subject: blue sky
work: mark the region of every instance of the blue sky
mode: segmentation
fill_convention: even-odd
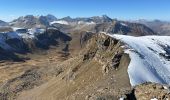
[[[146,19],[153,19],[170,20],[170,0],[0,0],[0,20],[10,21],[11,20],[18,17],[19,16],[23,16],[29,14],[37,15],[41,15],[52,14],[59,18],[67,16],[76,17],[80,17],[99,16],[105,14],[113,18],[121,19],[125,20]]]

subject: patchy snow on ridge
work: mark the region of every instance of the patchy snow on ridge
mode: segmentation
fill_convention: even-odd
[[[123,26],[127,26],[127,24],[123,23],[119,23]]]
[[[69,23],[68,22],[63,20],[58,20],[60,21],[54,21],[49,24],[51,25],[57,23],[58,24],[69,25]]]
[[[20,29],[25,29],[25,28],[13,27],[12,26],[13,31],[16,31]]]
[[[28,33],[32,35],[34,35],[36,33],[40,33],[41,34],[45,32],[45,29],[39,28],[30,28],[32,29],[28,29]]]
[[[125,53],[128,53],[131,59],[131,61],[128,67],[128,72],[130,80],[131,85],[133,86],[146,82],[153,82],[163,84],[169,84],[170,86],[170,36],[145,36],[137,37],[121,35],[112,35],[110,34],[108,35],[112,37],[118,39],[124,43],[126,48]]]
[[[96,24],[96,23],[92,21],[90,22],[78,21],[78,24],[84,24],[91,25]]]

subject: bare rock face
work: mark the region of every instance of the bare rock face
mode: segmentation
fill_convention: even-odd
[[[101,63],[103,66],[103,70],[105,70],[105,72],[108,72],[108,69],[118,69],[118,68],[120,64],[121,59],[125,54],[123,52],[122,43],[118,40],[112,38],[104,34],[99,34],[101,33],[97,34],[90,40],[88,44],[89,46],[86,47],[88,51],[87,52],[84,56],[85,61],[87,59],[93,59],[93,58],[97,61]],[[93,44],[94,45],[89,45],[89,44]],[[127,62],[129,62],[128,59]]]

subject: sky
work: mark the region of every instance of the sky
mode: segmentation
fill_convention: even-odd
[[[79,17],[87,17],[96,16],[107,15],[112,18],[115,18],[123,20],[129,20],[146,19],[150,20],[155,19],[166,20],[170,21],[170,0],[0,0],[0,20],[9,21],[10,21],[20,16],[31,15],[45,15],[50,14],[54,15],[58,18],[69,16],[74,17],[72,18]]]

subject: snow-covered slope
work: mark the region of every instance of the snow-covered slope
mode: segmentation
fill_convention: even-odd
[[[125,45],[125,53],[128,53],[131,59],[131,61],[128,67],[128,72],[130,80],[131,85],[133,86],[137,85],[141,83],[148,82],[154,82],[164,84],[169,84],[170,86],[170,37],[168,36],[148,36],[138,37],[119,35],[109,35],[112,37],[118,39],[124,43]]]
[[[17,48],[19,51],[19,47],[18,49],[17,46],[21,45],[21,47],[21,48],[25,49],[23,48],[25,47],[22,47],[23,46],[24,46],[24,41],[22,40],[26,40],[25,41],[29,39],[33,39],[32,40],[36,38],[36,33],[41,34],[45,32],[45,29],[33,28],[35,29],[29,29],[27,32],[27,29],[23,28],[13,28],[14,31],[8,32],[0,32],[0,49],[3,49],[5,51],[17,51]],[[18,31],[23,31],[21,30],[26,30],[26,33],[21,33]],[[15,46],[15,47],[12,46],[16,45]]]

